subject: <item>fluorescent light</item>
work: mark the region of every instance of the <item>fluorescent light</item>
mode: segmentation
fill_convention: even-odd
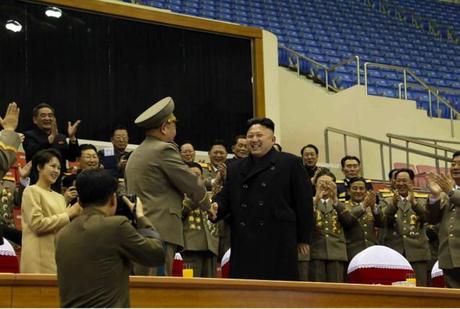
[[[22,30],[22,26],[18,21],[14,20],[8,20],[5,25],[5,28],[13,32],[20,32]]]
[[[45,10],[45,14],[47,17],[60,18],[62,15],[62,10],[56,7],[47,7],[46,12]]]

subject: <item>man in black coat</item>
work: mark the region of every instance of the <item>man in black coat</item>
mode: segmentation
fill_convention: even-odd
[[[60,193],[61,187],[61,176],[66,170],[66,160],[75,161],[78,150],[78,143],[76,136],[75,137],[80,120],[77,120],[74,124],[68,123],[68,130],[69,144],[66,140],[66,136],[58,132],[54,109],[49,105],[45,103],[42,103],[33,108],[33,120],[35,127],[31,130],[24,132],[25,138],[23,145],[25,152],[27,161],[31,161],[33,156],[40,150],[51,148],[56,149],[61,155],[61,174],[58,179],[52,187],[56,191]],[[34,184],[38,178],[36,167],[32,167],[30,178],[31,184]]]
[[[299,252],[308,256],[313,227],[312,191],[310,181],[303,168],[301,159],[296,156],[274,150],[273,145],[275,141],[274,132],[274,124],[269,118],[256,118],[248,121],[247,139],[250,157],[239,160],[228,166],[227,178],[222,190],[216,197],[218,208],[217,220],[228,218],[231,228],[230,278],[286,280],[298,280],[297,256]]]

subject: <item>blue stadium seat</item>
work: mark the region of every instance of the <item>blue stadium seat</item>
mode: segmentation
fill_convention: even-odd
[[[370,0],[373,8],[358,0],[332,0],[328,2],[317,0],[291,0],[285,1],[267,0],[142,0],[142,4],[163,8],[168,8],[176,12],[224,20],[266,29],[277,35],[279,44],[283,44],[324,64],[331,64],[358,54],[361,59],[361,65],[368,61],[407,67],[419,77],[436,87],[460,89],[460,46],[444,40],[437,40],[422,29],[418,29],[413,25],[403,23],[395,16],[396,10],[392,8],[389,15],[382,14],[374,8],[379,6],[380,0]],[[392,0],[391,3],[405,7],[409,6],[418,12],[422,12],[434,19],[440,19],[460,30],[460,7],[442,3],[425,0]],[[377,70],[373,68],[368,71],[370,81],[374,84],[369,93],[393,96],[397,90],[397,84],[403,81],[401,73],[389,70]],[[331,76],[342,87],[349,87],[356,79],[356,68],[355,63],[338,68]],[[280,65],[290,65],[287,57],[280,49],[279,58]],[[410,90],[411,96],[415,98],[421,97],[420,92]],[[309,71],[308,65],[300,63],[301,72]],[[322,79],[324,74],[314,68],[309,68]],[[408,81],[414,83],[414,79],[408,75]],[[416,103],[423,106],[423,98]],[[422,26],[426,28],[428,23],[423,22]],[[406,18],[412,18],[409,13]]]

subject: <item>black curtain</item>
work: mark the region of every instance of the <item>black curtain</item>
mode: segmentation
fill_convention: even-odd
[[[176,115],[179,120],[176,141],[191,140],[198,149],[207,149],[210,142],[216,138],[225,139],[230,145],[234,135],[242,133],[247,119],[253,116],[251,45],[250,40],[176,28],[64,9],[60,19],[45,17],[45,6],[16,0],[2,0],[0,4],[0,108],[3,114],[7,102],[16,101],[21,105],[20,130],[26,130],[32,126],[32,107],[38,103],[45,102],[55,107],[60,130],[65,133],[67,121],[82,120],[78,135],[81,139],[108,140],[112,128],[121,123],[128,127],[131,143],[141,143],[144,133],[132,123],[137,115],[158,100],[166,96],[172,96],[176,103]],[[15,19],[25,26],[21,32],[14,33],[5,29],[3,24],[10,19]]]

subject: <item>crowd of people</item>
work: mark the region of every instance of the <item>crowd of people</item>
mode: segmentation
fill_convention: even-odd
[[[360,158],[346,155],[340,162],[344,178],[340,180],[328,169],[318,165],[319,148],[311,143],[301,148],[299,156],[282,151],[282,146],[276,147],[275,124],[268,118],[252,118],[232,142],[233,157],[229,158],[226,141],[214,140],[208,149],[209,163],[196,162],[193,141],[187,141],[178,146],[174,142],[176,131],[173,99],[168,97],[151,106],[134,121],[145,133],[145,140],[132,152],[125,151],[129,140],[128,130],[122,126],[115,127],[111,136],[112,147],[99,150],[92,144],[79,145],[77,135],[80,120],[67,124],[67,135],[59,133],[53,106],[42,103],[33,109],[34,129],[21,134],[15,133],[20,111],[15,103],[9,104],[5,117],[0,120],[3,129],[0,135],[0,164],[2,176],[8,171],[22,142],[29,163],[19,169],[21,180],[17,187],[7,185],[6,179],[2,183],[2,236],[22,247],[20,271],[26,273],[58,273],[62,302],[67,305],[116,304],[120,306],[130,304],[126,293],[113,304],[108,297],[101,303],[81,302],[81,298],[88,298],[87,289],[72,290],[66,282],[78,282],[82,286],[99,271],[104,273],[104,267],[120,267],[125,275],[171,275],[174,256],[179,251],[185,263],[193,266],[195,277],[215,277],[217,266],[225,253],[230,249],[230,278],[346,282],[347,265],[354,256],[368,247],[378,244],[388,246],[403,255],[415,270],[417,285],[428,286],[431,267],[438,258],[448,287],[460,287],[460,260],[456,258],[460,240],[460,212],[455,212],[460,203],[460,151],[453,154],[450,175],[427,174],[428,193],[415,190],[413,170],[396,168],[389,173],[389,188],[374,191],[371,181],[362,177]],[[12,225],[12,206],[19,203],[22,210],[22,233]],[[120,209],[122,204],[128,207],[130,215],[123,219],[109,219],[115,214],[126,214]],[[77,169],[65,169],[67,161],[77,161]],[[69,255],[77,248],[94,248],[98,253],[86,249],[76,255]],[[114,249],[120,257],[117,261],[107,261]],[[75,267],[81,259],[88,260],[88,268]],[[76,271],[87,278],[80,281],[71,277]],[[99,249],[88,245],[95,240]],[[132,260],[133,267],[127,266],[125,260]]]

